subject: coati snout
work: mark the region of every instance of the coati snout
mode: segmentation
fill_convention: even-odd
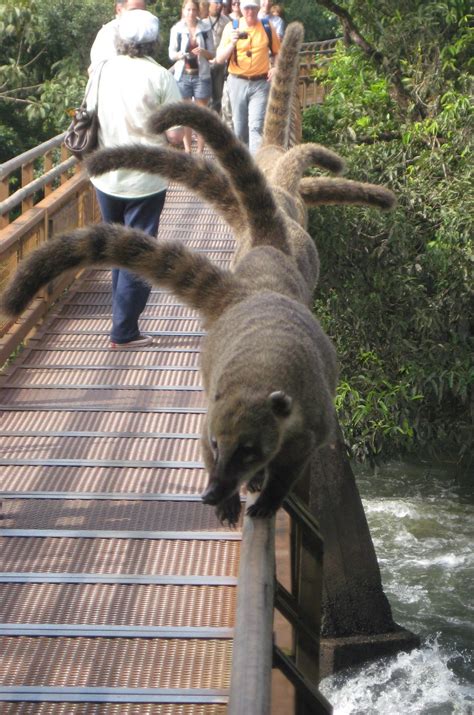
[[[240,404],[234,409],[229,409],[228,401],[223,411],[219,409],[219,398],[214,402],[215,410],[209,409],[209,427],[210,433],[204,453],[209,475],[209,482],[201,497],[205,504],[216,506],[226,500],[238,491],[242,484],[251,480],[257,474],[262,472],[266,466],[280,450],[285,435],[288,431],[287,418],[291,416],[293,402],[292,398],[281,390],[272,392],[260,406],[254,400],[246,406]]]

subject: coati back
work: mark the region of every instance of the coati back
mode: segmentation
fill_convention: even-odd
[[[313,450],[329,441],[335,425],[333,398],[337,376],[336,356],[331,343],[310,311],[295,294],[302,279],[297,269],[290,261],[284,285],[279,280],[278,291],[270,290],[268,278],[260,285],[255,279],[255,269],[279,272],[279,260],[286,255],[273,247],[256,248],[247,254],[232,273],[216,266],[204,256],[188,249],[179,243],[164,242],[160,244],[141,231],[117,225],[102,224],[72,232],[50,241],[23,260],[2,298],[2,311],[11,316],[21,313],[38,289],[66,270],[80,266],[116,266],[134,271],[153,283],[170,289],[186,303],[200,312],[208,332],[202,350],[202,377],[209,404],[200,443],[210,479],[202,501],[215,505],[220,518],[235,524],[240,512],[239,487],[245,482],[254,482],[265,474],[265,484],[258,499],[248,512],[253,516],[269,516],[275,512],[304,468]]]

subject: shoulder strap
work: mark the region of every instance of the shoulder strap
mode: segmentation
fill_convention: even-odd
[[[270,24],[268,17],[263,17],[262,19],[261,17],[261,22],[264,28],[268,38],[268,42],[270,51],[273,55],[272,42],[272,32]]]

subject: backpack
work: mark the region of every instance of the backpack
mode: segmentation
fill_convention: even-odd
[[[268,17],[265,17],[260,20],[264,28],[267,35],[270,53],[273,55],[272,40],[272,34],[270,24]]]

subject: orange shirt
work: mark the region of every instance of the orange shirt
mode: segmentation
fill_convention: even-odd
[[[229,61],[229,73],[236,75],[240,75],[253,76],[267,74],[270,68],[270,61],[268,37],[262,24],[259,20],[256,25],[249,28],[244,18],[240,18],[239,31],[248,33],[248,39],[238,40],[236,47],[237,53],[233,52]],[[232,21],[224,27],[221,44],[224,48],[231,43],[232,25]],[[271,23],[270,24],[272,35],[272,49],[274,54],[278,54],[280,47],[280,41]]]

